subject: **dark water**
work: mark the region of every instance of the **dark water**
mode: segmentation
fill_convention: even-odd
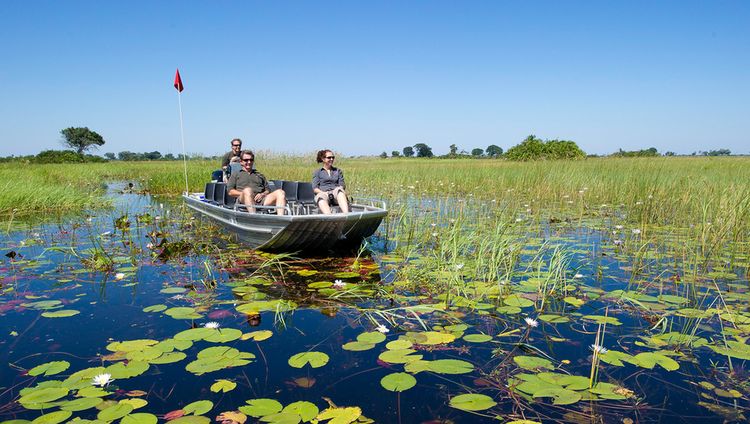
[[[218,321],[221,329],[237,329],[245,333],[268,329],[274,334],[265,341],[233,340],[225,344],[256,356],[250,364],[196,375],[184,370],[202,349],[220,344],[198,341],[185,351],[187,358],[172,364],[152,364],[144,374],[111,382],[109,399],[126,399],[129,391],[142,390],[149,404],[136,411],[162,415],[204,398],[215,405],[206,415],[212,419],[223,411],[234,411],[249,399],[272,398],[284,405],[302,400],[314,403],[321,411],[329,405],[327,399],[339,406],[355,406],[376,422],[496,422],[494,416],[541,421],[592,422],[719,422],[744,420],[747,398],[747,379],[743,360],[733,360],[731,374],[725,357],[705,348],[665,347],[676,352],[679,370],[649,369],[628,364],[620,367],[601,364],[598,380],[616,383],[634,393],[629,399],[584,401],[562,406],[552,405],[549,398],[528,399],[508,387],[514,376],[532,371],[518,369],[512,358],[519,355],[548,357],[560,372],[588,377],[598,324],[579,318],[586,315],[617,317],[623,325],[607,325],[603,345],[613,350],[637,353],[645,335],[691,327],[713,343],[717,338],[717,321],[671,316],[668,329],[648,330],[673,309],[651,310],[608,298],[607,292],[630,289],[629,265],[612,245],[610,235],[600,230],[562,225],[539,234],[534,243],[551,239],[572,251],[568,268],[576,270],[587,301],[574,310],[559,298],[551,300],[546,313],[565,313],[572,321],[529,328],[522,318],[536,315],[529,307],[519,314],[498,313],[494,308],[455,307],[440,313],[412,313],[403,308],[420,303],[439,304],[439,299],[417,299],[393,290],[397,267],[384,256],[391,244],[382,233],[374,235],[365,250],[332,257],[284,259],[277,265],[264,263],[272,257],[251,252],[218,235],[219,230],[183,211],[181,205],[132,194],[115,195],[116,209],[87,217],[13,231],[2,237],[0,316],[0,421],[38,418],[43,411],[28,410],[16,402],[21,389],[49,380],[61,380],[78,370],[115,363],[106,347],[110,342],[140,339],[165,340],[182,331]],[[464,334],[483,333],[495,336],[492,343],[472,343],[459,339],[447,344],[415,346],[424,360],[457,359],[474,364],[474,371],[460,375],[418,372],[416,386],[399,394],[384,389],[379,382],[388,374],[404,371],[404,366],[378,360],[387,343],[409,333],[459,324],[467,325]],[[293,301],[298,307],[286,312],[263,311],[257,316],[236,311],[244,301],[231,290],[251,278],[264,283],[253,285],[255,299]],[[489,395],[498,405],[476,414],[449,407],[451,397],[473,392]],[[367,351],[348,351],[341,348],[364,332],[375,332],[378,323],[387,326],[386,340]],[[287,362],[292,355],[308,351],[324,352],[330,359],[324,367],[295,369]],[[161,304],[167,307],[194,307],[202,317],[195,319],[175,319],[160,312],[144,312],[143,308]],[[72,309],[81,313],[65,318],[45,318],[42,310],[26,305],[47,299],[61,302],[49,310]],[[30,377],[27,370],[50,361],[68,361],[71,367],[58,375]],[[311,288],[310,283],[338,281],[363,289],[358,296],[346,296],[347,289],[329,292]],[[700,381],[738,391],[740,398],[717,396],[715,390],[699,386]],[[224,394],[208,390],[219,379],[232,380],[238,387]],[[670,279],[656,258],[644,278]],[[112,263],[108,270],[91,270],[97,250]],[[74,412],[71,418],[95,419],[97,409]],[[717,296],[707,290],[700,299],[703,306],[717,303]],[[740,305],[748,284],[742,281],[744,288],[735,288]],[[508,284],[520,284],[530,275],[521,275]],[[640,292],[653,294],[661,289],[653,287]],[[163,289],[186,288],[183,293]],[[43,412],[58,410],[52,405]]]

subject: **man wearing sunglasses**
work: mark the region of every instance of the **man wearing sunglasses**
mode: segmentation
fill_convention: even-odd
[[[237,197],[239,202],[245,205],[250,212],[255,212],[255,205],[271,206],[272,205],[276,206],[276,213],[283,216],[286,203],[285,192],[281,188],[271,192],[267,180],[263,175],[253,168],[254,158],[254,153],[249,150],[245,150],[240,153],[240,162],[242,166],[240,172],[232,173],[227,182],[227,188],[229,195]]]
[[[212,173],[212,181],[225,181],[224,174],[230,175],[231,173],[230,163],[233,162],[237,162],[239,159],[242,143],[241,139],[236,138],[231,141],[231,150],[224,155],[222,159],[221,166],[221,170],[217,170]],[[236,159],[233,161],[233,158],[238,158]]]

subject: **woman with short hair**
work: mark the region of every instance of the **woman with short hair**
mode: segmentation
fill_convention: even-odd
[[[331,150],[320,150],[317,154],[317,163],[322,163],[322,167],[314,172],[312,181],[313,191],[316,194],[315,199],[316,204],[323,214],[332,214],[331,205],[338,205],[343,213],[349,213],[349,205],[345,189],[345,182],[342,170],[333,166],[335,156]]]

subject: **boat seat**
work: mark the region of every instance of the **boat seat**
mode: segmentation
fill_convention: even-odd
[[[237,203],[237,197],[232,196],[229,194],[229,190],[225,189],[223,203],[224,206],[230,208],[234,208],[236,203]]]
[[[216,183],[214,190],[213,203],[214,203],[218,205],[223,205],[224,203],[225,197],[226,191],[227,193],[226,187],[226,183]]]
[[[216,183],[210,182],[206,184],[204,194],[204,199],[209,202],[213,201],[214,192],[215,186]]]
[[[300,212],[304,212],[306,214],[310,214],[314,212],[317,208],[315,200],[315,194],[313,190],[312,184],[308,182],[299,182],[297,190],[297,201],[300,207]]]
[[[297,197],[298,183],[294,181],[282,181],[282,188],[285,192],[287,203],[293,203],[297,202]]]

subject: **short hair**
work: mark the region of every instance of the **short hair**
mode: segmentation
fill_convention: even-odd
[[[239,142],[240,146],[242,145],[242,140],[239,138],[235,138],[231,140],[230,145],[233,144],[234,144],[235,141]]]
[[[317,152],[317,155],[316,159],[317,163],[322,163],[327,152],[333,152],[329,149],[325,149]]]
[[[250,155],[252,157],[253,161],[255,156],[252,150],[242,150],[240,153],[240,159],[242,159],[242,157],[246,155]]]

